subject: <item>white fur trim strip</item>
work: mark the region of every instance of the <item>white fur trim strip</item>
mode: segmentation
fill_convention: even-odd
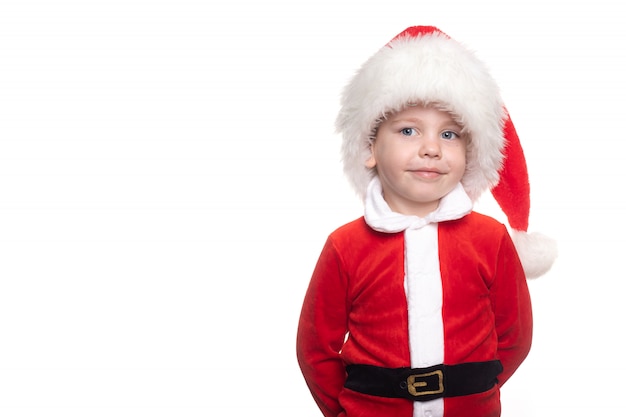
[[[443,363],[444,357],[444,332],[442,316],[442,289],[438,251],[438,224],[430,224],[422,228],[405,230],[405,256],[406,270],[405,283],[407,295],[411,366],[415,368],[425,367]],[[443,398],[423,403],[415,402],[413,417],[421,417],[425,415],[438,416],[443,416]]]

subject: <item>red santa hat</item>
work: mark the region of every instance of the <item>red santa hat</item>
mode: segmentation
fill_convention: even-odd
[[[470,137],[467,153],[467,168],[461,182],[471,199],[475,202],[483,192],[489,189],[507,217],[521,261],[529,278],[540,276],[549,270],[556,257],[556,245],[554,241],[538,233],[527,233],[530,208],[530,192],[526,162],[515,128],[502,100],[498,87],[484,64],[467,48],[433,26],[417,26],[406,29],[366,61],[344,90],[341,101],[341,107],[336,123],[337,131],[343,135],[342,156],[345,172],[351,184],[363,199],[372,176],[376,175],[375,169],[366,168],[365,161],[370,157],[370,146],[377,126],[386,115],[401,110],[409,104],[419,103],[436,105],[454,115]]]

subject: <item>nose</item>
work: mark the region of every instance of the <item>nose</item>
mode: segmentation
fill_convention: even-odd
[[[428,135],[429,136],[424,136],[420,142],[419,153],[420,157],[425,158],[432,158],[437,159],[441,158],[441,152],[442,154],[440,143],[438,138]]]

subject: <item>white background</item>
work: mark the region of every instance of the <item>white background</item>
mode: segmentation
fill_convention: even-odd
[[[624,333],[625,304],[623,298],[626,199],[623,182],[625,62],[623,12],[616,1],[399,1],[109,0],[61,1],[3,0],[0,4],[0,416],[320,416],[298,370],[295,357],[295,333],[302,297],[325,238],[334,228],[361,215],[361,205],[345,182],[339,162],[339,141],[333,125],[341,89],[361,63],[405,27],[418,24],[435,25],[475,50],[488,64],[499,83],[527,154],[532,186],[531,228],[557,238],[561,254],[551,273],[530,283],[535,309],[536,331],[532,353],[503,390],[503,417],[623,415]],[[487,195],[476,208],[503,219]]]

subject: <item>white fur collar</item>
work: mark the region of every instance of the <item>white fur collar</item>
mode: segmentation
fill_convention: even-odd
[[[438,208],[425,217],[420,217],[412,215],[405,215],[392,211],[384,199],[382,193],[382,186],[378,177],[376,175],[371,181],[367,189],[365,200],[365,220],[367,224],[375,230],[388,233],[395,233],[410,229],[418,229],[423,227],[428,224],[458,219],[463,217],[472,211],[473,207],[473,203],[460,183],[452,191],[442,198]]]

